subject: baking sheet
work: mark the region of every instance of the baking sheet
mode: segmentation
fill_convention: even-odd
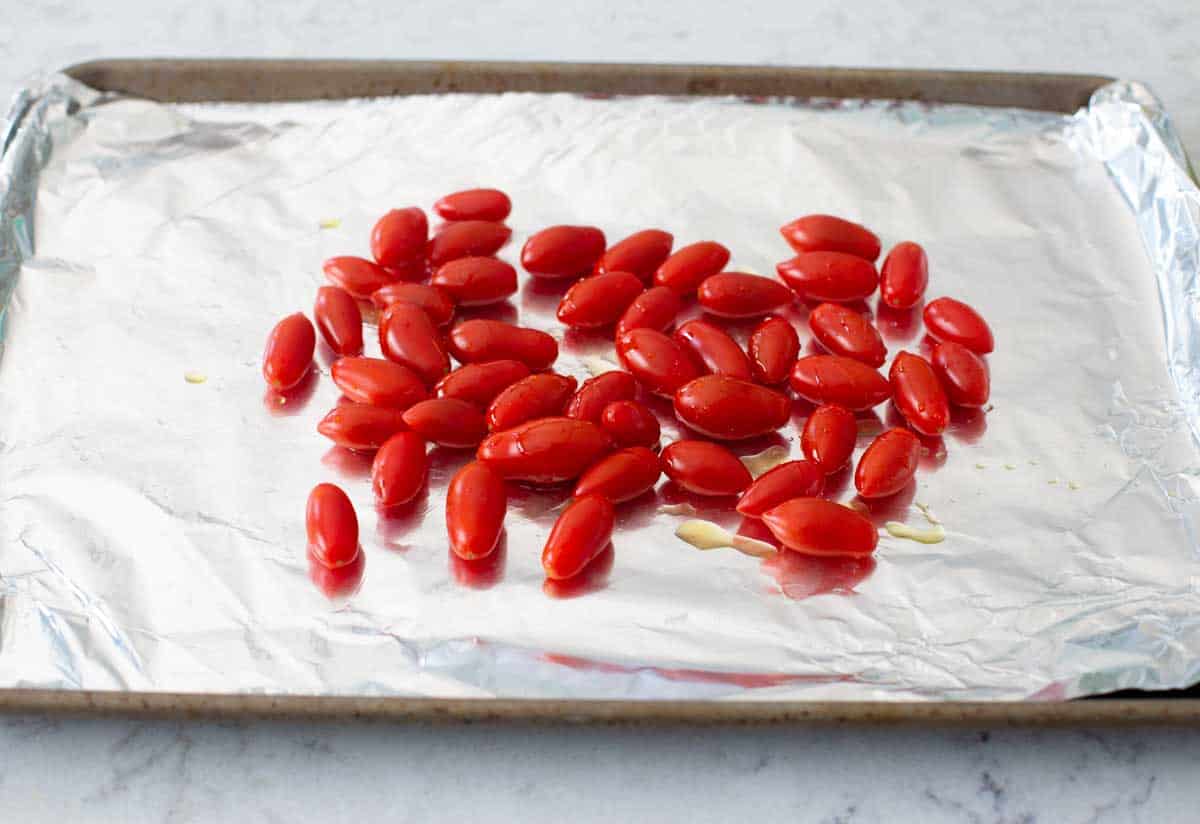
[[[1197,680],[1196,557],[1191,530],[1196,447],[1187,423],[1197,409],[1186,377],[1194,331],[1185,287],[1195,273],[1196,192],[1180,168],[1167,125],[1139,87],[1111,86],[1079,117],[915,104],[751,104],[740,100],[586,99],[564,95],[455,96],[313,104],[175,107],[107,100],[61,78],[26,97],[30,108],[4,156],[6,258],[20,266],[0,366],[0,438],[2,442],[0,685],[124,689],[523,697],[971,699],[1068,697],[1126,687],[1178,686]],[[257,370],[263,335],[277,316],[309,305],[325,256],[364,251],[370,223],[381,211],[477,183],[499,185],[515,196],[513,257],[525,235],[551,222],[596,222],[614,237],[660,224],[682,243],[711,236],[732,246],[737,264],[767,273],[785,254],[774,227],[803,211],[838,211],[873,225],[888,244],[911,236],[930,249],[934,294],[949,293],[985,308],[1001,346],[992,360],[995,410],[946,437],[946,462],[923,473],[915,497],[939,513],[951,537],[934,548],[884,539],[873,570],[848,570],[800,564],[770,570],[737,553],[696,553],[671,538],[677,519],[648,504],[627,513],[606,577],[572,599],[546,597],[536,557],[559,497],[524,495],[510,524],[503,568],[473,577],[451,561],[440,531],[441,486],[462,457],[440,454],[430,497],[406,517],[374,523],[366,482],[347,482],[363,516],[367,569],[350,601],[329,603],[308,581],[299,511],[312,483],[361,471],[361,464],[331,459],[312,426],[337,395],[324,379],[305,403],[268,415]],[[522,291],[521,321],[549,327],[556,296]],[[561,367],[582,377],[596,341],[567,337]]]

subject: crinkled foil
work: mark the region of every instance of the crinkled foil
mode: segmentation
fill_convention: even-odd
[[[1147,91],[1130,83],[1106,87],[1076,116],[922,104],[579,97],[567,95],[455,95],[303,104],[170,106],[102,96],[60,77],[19,96],[2,133],[0,260],[5,307],[0,385],[0,685],[61,688],[484,697],[787,699],[1055,699],[1128,688],[1180,687],[1200,680],[1200,557],[1197,538],[1200,411],[1200,198],[1170,126]],[[266,333],[281,315],[310,308],[326,256],[366,253],[370,225],[381,212],[473,185],[496,185],[513,195],[511,262],[529,233],[552,223],[596,223],[613,239],[652,225],[673,231],[677,244],[716,238],[734,249],[734,266],[768,274],[788,254],[776,227],[803,212],[839,213],[875,227],[887,245],[914,238],[929,250],[933,296],[951,295],[982,308],[996,332],[991,410],[960,417],[923,463],[916,489],[872,514],[921,526],[923,503],[944,523],[946,541],[929,545],[883,536],[874,562],[818,562],[791,554],[763,561],[731,550],[697,551],[672,535],[689,509],[736,528],[737,518],[667,492],[622,508],[613,547],[575,588],[545,587],[538,555],[563,493],[514,491],[504,547],[493,562],[467,567],[448,553],[442,514],[445,483],[464,455],[435,450],[429,493],[403,512],[380,516],[373,507],[364,458],[330,448],[313,427],[337,396],[321,351],[319,376],[299,399],[282,405],[265,394],[258,363]],[[365,565],[332,599],[310,579],[302,520],[306,492],[321,480],[343,483],[359,509]],[[602,337],[566,333],[552,317],[558,294],[525,283],[508,316],[551,331],[562,343],[561,370],[585,378],[590,358],[612,356]],[[920,323],[887,313],[879,318],[891,351],[919,345]],[[864,421],[863,443],[895,414],[880,409],[881,421]],[[834,489],[847,502],[853,491],[844,472]],[[778,440],[797,454],[797,427]]]

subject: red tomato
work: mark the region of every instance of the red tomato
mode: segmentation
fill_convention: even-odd
[[[739,440],[774,432],[789,420],[792,403],[789,398],[781,393],[746,380],[720,375],[705,375],[689,382],[678,389],[674,397],[674,409],[677,418],[691,428],[701,433],[720,440]]]
[[[615,323],[621,317],[632,302],[643,290],[643,285],[636,275],[622,271],[612,271],[588,277],[573,284],[563,297],[557,309],[557,318],[566,325],[581,328],[596,328]]]
[[[326,260],[323,265],[323,271],[329,281],[355,297],[367,299],[376,291],[384,286],[397,280],[397,276],[381,266],[369,260],[351,256],[338,256]]]
[[[629,331],[617,339],[617,354],[623,366],[652,393],[672,397],[676,389],[698,376],[698,371],[689,356],[678,343],[660,332],[644,328]]]
[[[278,391],[284,391],[298,384],[309,371],[315,348],[315,333],[311,324],[303,314],[295,313],[278,322],[269,333],[264,353],[262,373],[268,385]]]
[[[445,292],[435,286],[400,281],[386,285],[372,294],[372,302],[381,311],[398,302],[411,303],[421,308],[438,327],[450,322],[456,305]]]
[[[511,234],[511,229],[502,223],[477,220],[466,220],[445,225],[432,239],[428,246],[429,261],[433,267],[437,268],[450,261],[468,257],[491,256],[507,243]]]
[[[512,429],[492,434],[485,439],[477,451],[477,459],[488,464],[507,479],[526,481],[537,484],[553,484],[576,478],[612,448],[611,438],[592,422],[562,417],[551,417],[527,422]]]
[[[824,473],[817,464],[804,460],[796,460],[780,464],[757,478],[741,495],[736,508],[739,513],[749,517],[760,517],[769,509],[794,498],[818,497],[824,488]]]
[[[609,434],[618,446],[627,447],[633,446],[652,447],[657,446],[661,433],[659,422],[652,411],[643,405],[633,400],[622,400],[610,403],[603,409],[599,423],[602,429]]]
[[[378,330],[380,346],[385,357],[410,368],[428,385],[433,385],[449,371],[449,360],[439,341],[437,330],[428,316],[421,308],[413,304],[401,302],[393,304],[386,309],[380,318]]]
[[[775,537],[787,548],[803,554],[822,556],[855,555],[869,555],[875,550],[878,540],[878,533],[871,521],[852,509],[820,498],[794,498],[769,510],[762,515],[762,520]]]
[[[693,359],[702,368],[704,372],[749,380],[751,376],[751,367],[749,359],[735,340],[723,330],[703,320],[693,320],[685,323],[676,330],[672,337]]]
[[[450,351],[461,363],[474,363],[509,359],[521,361],[532,371],[543,370],[552,365],[557,358],[558,348],[555,339],[547,333],[534,329],[516,326],[500,321],[484,319],[472,319],[459,324],[451,331],[448,343]]]
[[[787,286],[775,280],[756,275],[733,272],[725,272],[707,277],[698,287],[697,298],[706,311],[717,316],[733,318],[746,318],[764,315],[792,303],[793,296]]]
[[[372,463],[371,474],[373,490],[379,506],[388,507],[406,503],[416,497],[426,483],[428,463],[425,440],[415,432],[401,431],[391,436],[378,450]]]
[[[428,223],[423,211],[416,207],[390,210],[378,220],[372,229],[370,242],[372,255],[378,264],[385,267],[401,267],[423,257],[428,237]]]
[[[527,240],[521,252],[521,264],[532,276],[546,278],[575,278],[589,272],[604,253],[606,243],[604,234],[600,229],[589,226],[558,225],[541,230]]]
[[[898,309],[907,309],[917,304],[922,298],[928,283],[928,266],[926,254],[921,246],[913,242],[906,241],[898,244],[889,252],[882,266],[880,276],[880,296],[885,305]]]
[[[828,350],[834,354],[854,359],[876,368],[883,365],[886,358],[886,348],[878,331],[866,318],[857,312],[834,303],[824,303],[812,310],[809,316],[809,324],[814,337]]]
[[[508,263],[493,257],[470,256],[450,261],[440,266],[432,275],[431,284],[445,291],[461,306],[481,306],[501,301],[516,293],[518,287],[516,270]]]
[[[720,272],[730,260],[730,251],[721,244],[711,241],[702,241],[679,249],[664,261],[654,273],[654,285],[668,287],[680,295],[692,295],[705,279]]]
[[[749,471],[739,459],[725,448],[712,442],[695,440],[680,440],[669,445],[662,451],[661,460],[663,470],[668,477],[681,487],[696,494],[714,496],[737,495],[751,485],[753,479]]]
[[[767,317],[751,333],[748,343],[752,377],[760,383],[774,385],[786,381],[799,353],[800,346],[798,334],[792,325],[786,320],[780,317]]]
[[[477,446],[486,435],[486,425],[482,414],[476,406],[466,401],[450,398],[434,398],[416,403],[404,413],[404,423],[427,440],[442,446],[452,448],[468,448]]]
[[[655,229],[647,229],[633,234],[612,246],[601,256],[594,266],[594,274],[619,271],[629,272],[635,275],[644,283],[649,283],[652,279],[655,271],[670,254],[673,243],[673,236],[667,232]]]
[[[945,392],[934,370],[926,360],[917,355],[902,351],[894,359],[890,369],[889,376],[894,402],[909,424],[917,431],[924,435],[935,436],[944,431],[949,422],[949,408]]]
[[[649,328],[663,333],[670,328],[681,308],[681,302],[678,296],[672,289],[662,286],[655,286],[643,292],[633,300],[618,322],[613,339],[619,338],[627,332],[639,328]]]
[[[990,328],[980,315],[969,305],[944,296],[932,302],[925,307],[923,316],[926,327],[931,336],[939,340],[956,342],[979,354],[988,354],[994,350],[994,340]]]
[[[911,482],[917,470],[921,447],[919,439],[911,431],[896,428],[886,431],[877,437],[862,454],[855,472],[855,485],[860,497],[867,499],[887,497],[898,493]]]
[[[322,483],[313,488],[308,497],[306,511],[306,528],[309,552],[314,559],[324,566],[332,568],[343,566],[353,561],[358,554],[358,523],[352,503],[343,491],[334,484]]]
[[[579,498],[589,494],[598,494],[617,504],[636,498],[653,488],[661,474],[661,468],[658,456],[646,447],[634,446],[614,453],[598,462],[583,474],[574,488],[573,496]]]
[[[879,238],[864,226],[831,215],[814,214],[801,217],[783,226],[779,232],[797,253],[820,251],[829,251],[849,254],[874,262],[879,256],[881,249]]]
[[[451,550],[459,557],[468,560],[485,557],[495,549],[502,533],[507,503],[507,495],[503,478],[489,466],[476,461],[466,464],[455,474],[448,487],[445,505],[445,514]]]
[[[777,272],[793,291],[802,298],[808,300],[839,302],[849,302],[867,297],[877,288],[878,276],[874,266],[870,261],[849,254],[837,252],[806,252],[777,265]]]
[[[800,358],[795,362],[790,377],[790,385],[799,396],[818,404],[836,404],[855,411],[862,411],[873,407],[890,398],[891,389],[886,379],[875,370],[853,359],[831,355],[813,355]]]
[[[360,308],[354,298],[343,289],[333,286],[323,286],[318,289],[314,310],[314,318],[318,329],[328,345],[336,354],[344,356],[359,355],[363,350],[362,320]]]
[[[982,407],[987,403],[990,395],[990,379],[987,366],[983,359],[965,346],[951,341],[945,341],[935,345],[932,354],[932,365],[942,384],[950,402],[958,406],[967,407]]]
[[[460,191],[447,195],[438,200],[433,207],[436,214],[447,221],[460,221],[475,220],[496,222],[505,220],[511,212],[511,200],[504,192],[494,189],[481,188]]]
[[[571,578],[581,571],[608,546],[612,535],[615,519],[613,504],[603,496],[592,494],[576,498],[561,512],[553,527],[542,551],[542,564],[547,577],[556,580]]]
[[[334,362],[331,367],[331,378],[347,398],[361,403],[405,409],[429,397],[426,388],[418,375],[405,366],[384,359],[361,357],[344,357]]]
[[[577,384],[576,378],[552,373],[537,373],[521,379],[500,392],[488,407],[486,415],[487,429],[492,432],[505,430],[534,419],[561,415]]]
[[[566,417],[588,420],[599,424],[604,408],[615,401],[630,400],[636,395],[637,387],[636,379],[629,373],[617,369],[596,376],[584,382],[568,403],[564,413]]]
[[[343,403],[333,408],[317,425],[318,432],[340,446],[354,450],[366,451],[377,449],[394,434],[406,429],[401,410],[388,407],[380,407],[356,403]]]
[[[502,390],[530,374],[528,367],[522,362],[515,360],[497,360],[488,362],[466,364],[446,375],[435,387],[436,396],[461,399],[469,402],[484,410]]]
[[[818,407],[810,416],[803,427],[801,438],[801,448],[808,460],[821,467],[825,474],[833,474],[848,464],[855,448],[858,432],[856,419],[851,411],[841,406],[827,404]]]

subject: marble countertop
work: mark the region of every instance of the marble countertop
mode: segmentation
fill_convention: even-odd
[[[762,821],[865,822],[1165,822],[1194,820],[1200,794],[1194,778],[1200,763],[1200,730],[972,731],[776,729],[606,729],[504,726],[437,727],[352,724],[196,723],[63,719],[0,716],[0,821],[336,821],[387,819],[410,821],[729,821],[748,814]],[[265,0],[111,0],[107,4],[25,0],[0,14],[0,94],[6,97],[31,74],[103,56],[262,56],[593,60],[927,67],[1096,72],[1144,80],[1162,97],[1193,154],[1200,146],[1200,20],[1188,0],[1036,2],[1008,0],[949,9],[937,0],[839,0],[733,3],[633,0],[606,3],[494,0],[490,3],[364,0],[269,2]]]

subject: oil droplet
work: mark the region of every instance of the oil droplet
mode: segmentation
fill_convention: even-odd
[[[620,370],[621,367],[617,364],[604,358],[597,356],[587,356],[582,359],[583,367],[594,377],[609,371]]]
[[[789,450],[781,445],[773,445],[758,453],[741,457],[740,459],[750,473],[753,478],[757,478],[768,471],[789,460]]]
[[[1068,484],[1068,488],[1073,491],[1080,489],[1080,485],[1074,481],[1070,481]]]
[[[723,548],[731,548],[753,557],[764,557],[774,554],[776,550],[771,544],[744,536],[732,534],[718,525],[709,521],[696,519],[686,521],[675,530],[675,535],[698,550],[706,551]]]
[[[937,525],[941,523],[940,521],[932,511],[929,505],[918,502],[914,502],[914,505],[918,508],[928,523],[933,525]]]
[[[945,538],[945,530],[942,525],[937,524],[925,529],[914,527],[898,522],[890,521],[885,524],[885,529],[892,537],[911,540],[924,544],[934,544],[941,543]]]
[[[672,515],[686,515],[688,516],[698,514],[696,509],[692,504],[686,502],[661,505],[658,509],[659,512]]]
[[[207,380],[207,376],[203,373],[198,371],[190,370],[184,373],[184,378],[187,383],[192,384],[204,384]]]
[[[319,228],[323,230],[340,228],[341,223],[341,218],[324,218],[318,221]]]
[[[1057,485],[1058,483],[1057,479],[1052,479],[1047,482],[1050,485]]]
[[[986,469],[986,465],[982,463],[976,463],[974,467],[978,470],[982,470]]]
[[[1017,468],[1015,464],[1007,463],[1003,465],[1005,470],[1013,471]]]

